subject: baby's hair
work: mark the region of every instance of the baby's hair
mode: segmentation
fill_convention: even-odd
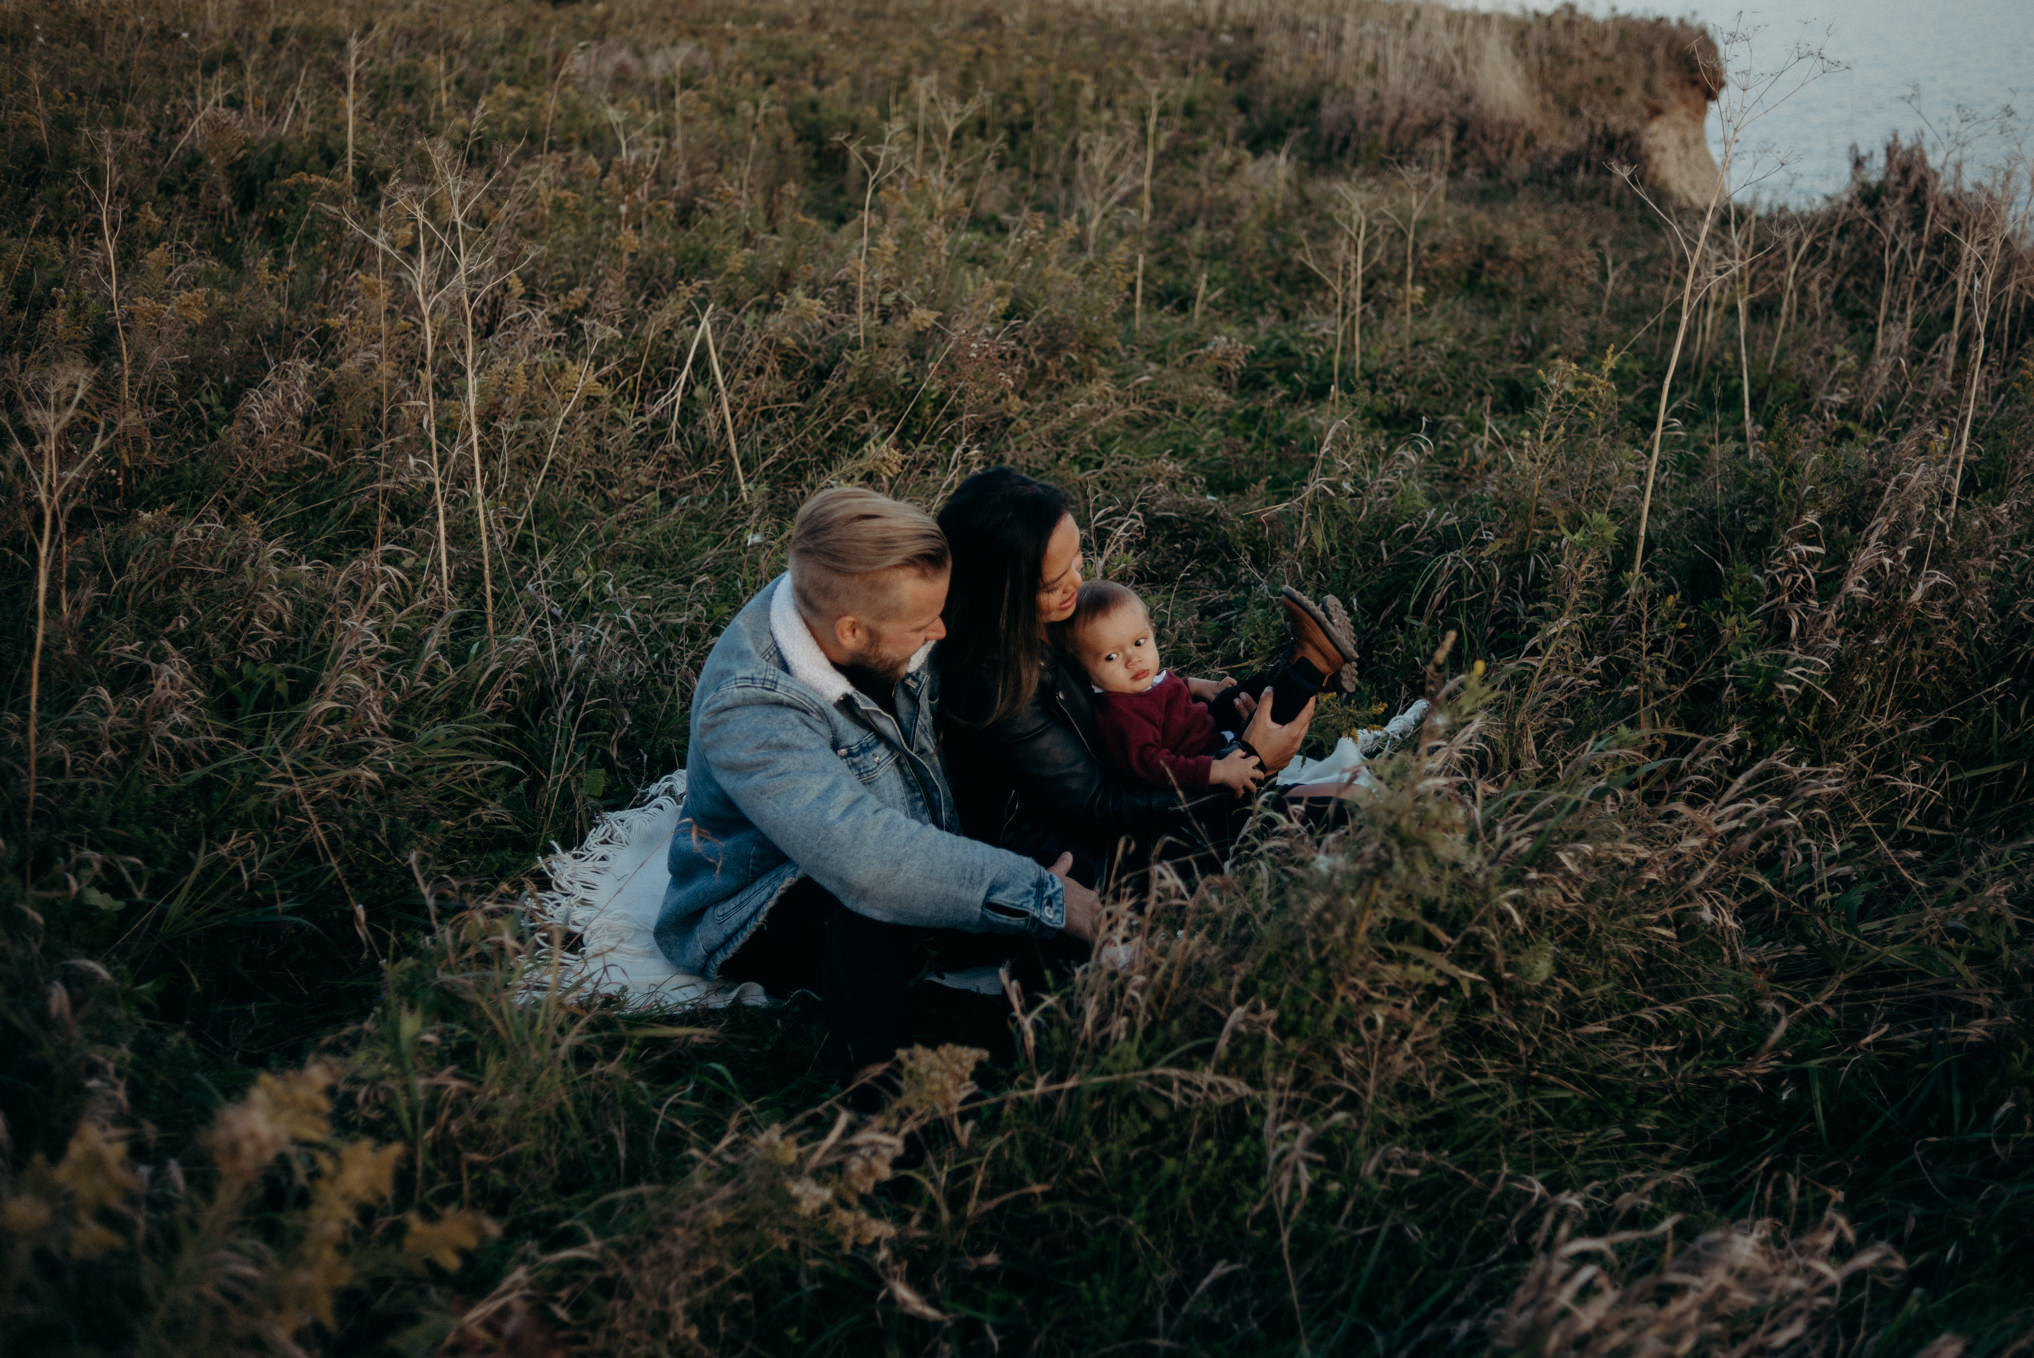
[[[1069,650],[1087,626],[1126,607],[1144,608],[1143,602],[1136,592],[1121,584],[1106,580],[1092,580],[1083,583],[1078,590],[1074,612],[1058,628],[1058,640]]]

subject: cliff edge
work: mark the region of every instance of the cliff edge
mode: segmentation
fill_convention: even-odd
[[[1231,53],[1224,76],[1266,103],[1262,113],[1288,112],[1294,124],[1310,120],[1328,150],[1365,162],[1428,156],[1457,169],[1512,177],[1604,174],[1611,163],[1630,163],[1655,195],[1683,203],[1706,204],[1719,174],[1705,135],[1706,111],[1723,86],[1721,54],[1707,29],[1685,22],[1617,16],[1599,20],[1567,6],[1549,15],[1492,14],[1393,0],[1130,0],[1128,8],[1161,13],[1210,29],[1216,46]],[[1124,0],[1088,0],[1092,7],[1121,15]]]

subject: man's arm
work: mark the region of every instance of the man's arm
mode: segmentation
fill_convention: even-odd
[[[696,730],[713,738],[695,741],[694,757],[710,764],[721,786],[744,814],[784,855],[852,910],[876,919],[918,927],[1046,934],[1067,925],[1066,890],[1059,877],[1020,855],[940,830],[887,805],[868,791],[835,751],[830,719],[816,700],[762,685],[737,682],[711,697],[698,713]]]

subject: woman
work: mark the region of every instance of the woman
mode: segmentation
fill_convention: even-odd
[[[1127,840],[1131,864],[1225,847],[1242,829],[1253,807],[1224,790],[1195,797],[1130,781],[1106,770],[1097,757],[1088,679],[1075,662],[1051,645],[1046,628],[1071,616],[1081,579],[1081,535],[1065,492],[1008,468],[994,468],[964,481],[937,517],[954,557],[945,617],[948,636],[938,652],[942,682],[941,714],[950,779],[968,834],[1048,861],[1071,850],[1075,876],[1091,884],[1108,876]],[[1290,723],[1275,723],[1268,705],[1258,705],[1240,739],[1274,773],[1297,754],[1314,710],[1310,701]]]

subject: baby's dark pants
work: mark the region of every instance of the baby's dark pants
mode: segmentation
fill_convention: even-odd
[[[1262,671],[1222,691],[1208,704],[1218,730],[1241,734],[1248,720],[1236,708],[1236,698],[1243,693],[1259,698],[1267,687],[1272,690],[1272,719],[1279,724],[1289,723],[1309,701],[1320,693],[1325,685],[1325,676],[1307,660],[1292,656],[1275,667]]]

